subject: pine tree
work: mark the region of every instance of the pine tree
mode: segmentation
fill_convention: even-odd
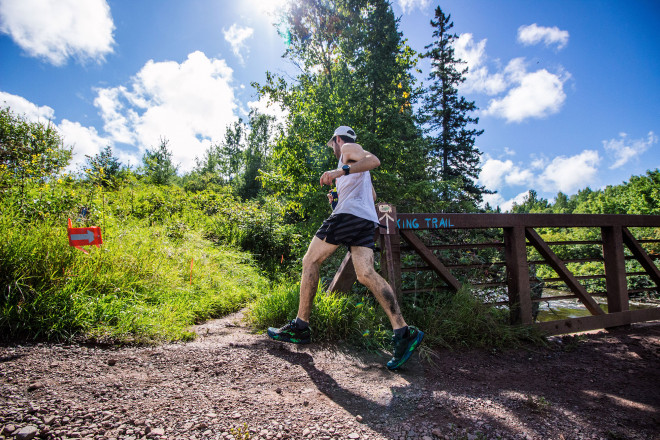
[[[431,61],[431,71],[428,78],[431,83],[424,97],[424,104],[422,110],[422,121],[429,136],[429,153],[432,161],[433,177],[440,181],[441,197],[446,202],[468,199],[476,205],[481,202],[483,194],[489,192],[483,187],[475,183],[480,171],[480,152],[475,146],[476,137],[482,134],[483,130],[467,127],[478,124],[478,118],[469,115],[477,109],[474,102],[459,96],[458,87],[464,81],[468,69],[464,66],[464,62],[456,58],[453,45],[458,35],[451,33],[454,24],[450,20],[450,15],[445,15],[439,6],[435,11],[435,19],[430,22],[434,30],[433,34],[434,42],[424,48],[428,51],[421,56]]]
[[[178,168],[178,165],[174,165],[172,161],[172,153],[168,147],[169,142],[166,138],[161,138],[161,142],[158,147],[151,149],[147,149],[142,158],[144,174],[153,183],[157,185],[169,185],[175,180]]]

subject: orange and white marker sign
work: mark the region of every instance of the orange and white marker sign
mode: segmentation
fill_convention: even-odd
[[[98,247],[103,243],[101,233],[100,227],[96,226],[80,228],[73,228],[71,219],[68,219],[68,227],[67,229],[69,241],[69,245],[74,247],[86,253],[89,253],[80,246],[94,245]]]

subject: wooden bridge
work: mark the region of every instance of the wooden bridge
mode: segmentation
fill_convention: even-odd
[[[537,214],[460,214],[444,213],[422,214],[397,214],[394,205],[380,203],[377,208],[382,227],[380,233],[381,271],[398,295],[420,292],[418,288],[402,290],[402,273],[431,271],[437,275],[441,282],[427,290],[450,289],[456,291],[466,282],[465,270],[475,270],[481,274],[498,267],[505,267],[505,280],[472,279],[466,281],[476,289],[500,288],[506,290],[508,301],[493,302],[508,305],[512,324],[533,324],[534,303],[561,299],[576,298],[583,303],[592,316],[536,323],[549,335],[628,325],[637,322],[660,320],[660,307],[630,310],[629,303],[630,294],[648,291],[660,291],[660,271],[655,262],[660,256],[647,253],[642,243],[660,243],[658,239],[637,239],[629,228],[645,227],[660,228],[660,216],[648,215]],[[547,264],[558,276],[544,279],[545,283],[563,283],[572,294],[561,296],[533,296],[529,268]],[[544,241],[535,228],[600,228],[600,236],[597,240]],[[433,251],[460,251],[470,255],[487,249],[494,250],[501,255],[500,261],[443,262]],[[356,280],[349,251],[330,285],[328,290],[347,292]],[[586,245],[603,247],[598,257],[561,259],[552,247]],[[567,267],[567,263],[586,263],[601,262],[605,273],[576,276]],[[628,276],[647,277],[656,286],[628,290]],[[580,281],[604,278],[606,291],[590,292]],[[445,242],[432,245],[426,244],[420,235],[420,231],[444,234]],[[460,231],[483,230],[482,241],[457,240]],[[402,254],[417,254],[425,262],[425,266],[403,264]],[[626,272],[627,260],[636,260],[644,271]],[[593,298],[599,296],[607,297],[607,313]],[[529,260],[527,247],[534,249],[541,259]],[[496,238],[483,241],[483,236]],[[401,236],[407,244],[402,246]],[[630,251],[626,256],[625,247]]]

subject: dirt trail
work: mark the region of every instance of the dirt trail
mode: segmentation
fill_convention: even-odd
[[[640,325],[628,329],[588,334],[581,339],[557,338],[550,349],[534,348],[492,353],[478,349],[464,352],[438,351],[431,362],[415,357],[399,372],[389,372],[384,366],[390,355],[321,344],[294,346],[273,342],[243,326],[240,313],[195,327],[199,336],[195,342],[151,347],[107,348],[57,344],[7,345],[0,347],[0,438],[54,438],[134,439],[138,438],[199,439],[240,438],[261,439],[471,439],[660,439],[660,323]]]

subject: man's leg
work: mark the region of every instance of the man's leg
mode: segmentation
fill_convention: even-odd
[[[413,326],[408,326],[403,318],[394,292],[389,284],[375,270],[373,252],[369,247],[352,246],[351,251],[354,265],[359,282],[365,285],[377,299],[389,318],[394,331],[393,344],[393,357],[387,364],[387,369],[396,370],[409,360],[413,352],[420,344],[425,333]]]
[[[374,266],[374,253],[372,249],[366,247],[356,246],[352,246],[351,251],[352,259],[357,276],[359,282],[367,287],[372,293],[386,313],[391,323],[393,329],[403,328],[407,325],[402,315],[394,292],[388,282],[376,272]]]
[[[297,317],[304,321],[309,322],[314,298],[318,288],[320,268],[321,264],[337,249],[338,245],[334,245],[326,242],[315,236],[309,246],[306,254],[303,259],[303,266],[301,278],[299,308]]]
[[[299,309],[297,319],[290,322],[278,329],[271,327],[267,330],[268,336],[275,340],[300,344],[309,343],[311,340],[311,330],[308,326],[314,298],[318,287],[320,266],[323,261],[336,250],[338,246],[330,244],[322,240],[315,236],[309,246],[306,254],[303,260],[303,269],[301,279]]]

